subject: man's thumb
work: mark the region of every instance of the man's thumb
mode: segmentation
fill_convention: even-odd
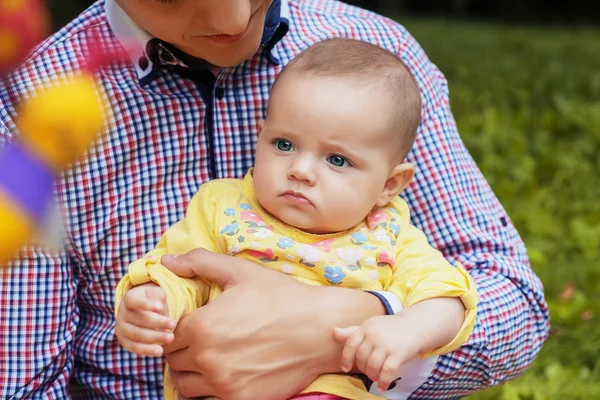
[[[357,328],[358,330],[358,326],[352,326],[343,328],[335,327],[334,330],[334,337],[339,341],[345,341]]]
[[[175,256],[173,255],[164,255],[161,259],[161,263],[175,274],[181,277],[192,277],[197,276],[216,283],[224,289],[228,286],[234,283],[235,278],[237,277],[236,270],[232,265],[232,257],[221,254],[212,252],[201,248],[196,248],[184,254]]]

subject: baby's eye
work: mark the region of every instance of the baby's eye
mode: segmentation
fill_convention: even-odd
[[[332,155],[328,157],[327,161],[332,165],[339,168],[344,167],[349,167],[350,163],[344,157],[337,155]]]
[[[277,139],[273,142],[278,150],[284,152],[288,152],[293,151],[294,148],[292,143],[289,141],[282,139]]]

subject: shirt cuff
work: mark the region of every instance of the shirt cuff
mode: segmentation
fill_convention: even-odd
[[[365,291],[377,297],[381,302],[385,309],[387,315],[393,315],[402,310],[403,307],[399,299],[392,292],[384,291],[369,291]]]

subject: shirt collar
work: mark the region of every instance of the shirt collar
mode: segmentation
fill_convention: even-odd
[[[158,67],[156,63],[156,52],[151,51],[162,42],[139,27],[123,10],[114,0],[105,0],[105,7],[108,23],[117,39],[125,49],[134,66],[138,78],[143,85],[154,78]],[[290,10],[288,0],[273,0],[267,12],[265,20],[265,27],[261,42],[267,53],[269,60],[274,64],[278,65],[279,61],[272,53],[273,48],[285,35],[289,28]],[[185,67],[185,64],[174,56],[174,60],[161,60],[161,63],[174,64]],[[168,53],[172,57],[174,52],[169,52],[168,47],[160,46],[160,53]]]
[[[143,80],[153,72],[153,64],[147,56],[145,51],[147,43],[154,39],[149,33],[137,26],[114,0],[105,0],[105,6],[106,14],[108,23],[116,37],[126,51],[134,66],[139,80]],[[145,58],[146,62],[141,61]]]

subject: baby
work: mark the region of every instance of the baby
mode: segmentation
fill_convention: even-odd
[[[477,293],[472,280],[460,265],[452,266],[427,241],[425,235],[411,224],[407,203],[397,196],[411,181],[415,167],[403,160],[412,146],[420,119],[420,92],[409,71],[397,57],[374,45],[350,39],[332,39],[318,43],[304,51],[286,66],[273,85],[265,121],[259,122],[255,167],[242,179],[219,179],[205,183],[191,201],[184,218],[166,231],[154,250],[132,264],[117,288],[116,309],[117,321],[116,334],[121,344],[130,351],[147,356],[161,356],[163,344],[173,340],[173,330],[182,315],[209,302],[222,292],[217,285],[202,279],[178,277],[159,263],[163,254],[181,254],[199,247],[240,257],[292,276],[306,284],[336,286],[370,291],[379,296],[395,296],[403,308],[398,314],[370,318],[360,327],[338,327],[333,334],[345,344],[341,364],[342,374],[321,375],[301,393],[321,394],[320,399],[378,399],[409,361],[442,354],[456,349],[468,339],[475,321]],[[142,284],[156,284],[166,293],[166,301],[147,301]],[[362,372],[379,385],[370,392],[353,370]],[[165,373],[165,399],[176,399],[178,394]],[[445,329],[431,329],[427,321],[442,321]]]

